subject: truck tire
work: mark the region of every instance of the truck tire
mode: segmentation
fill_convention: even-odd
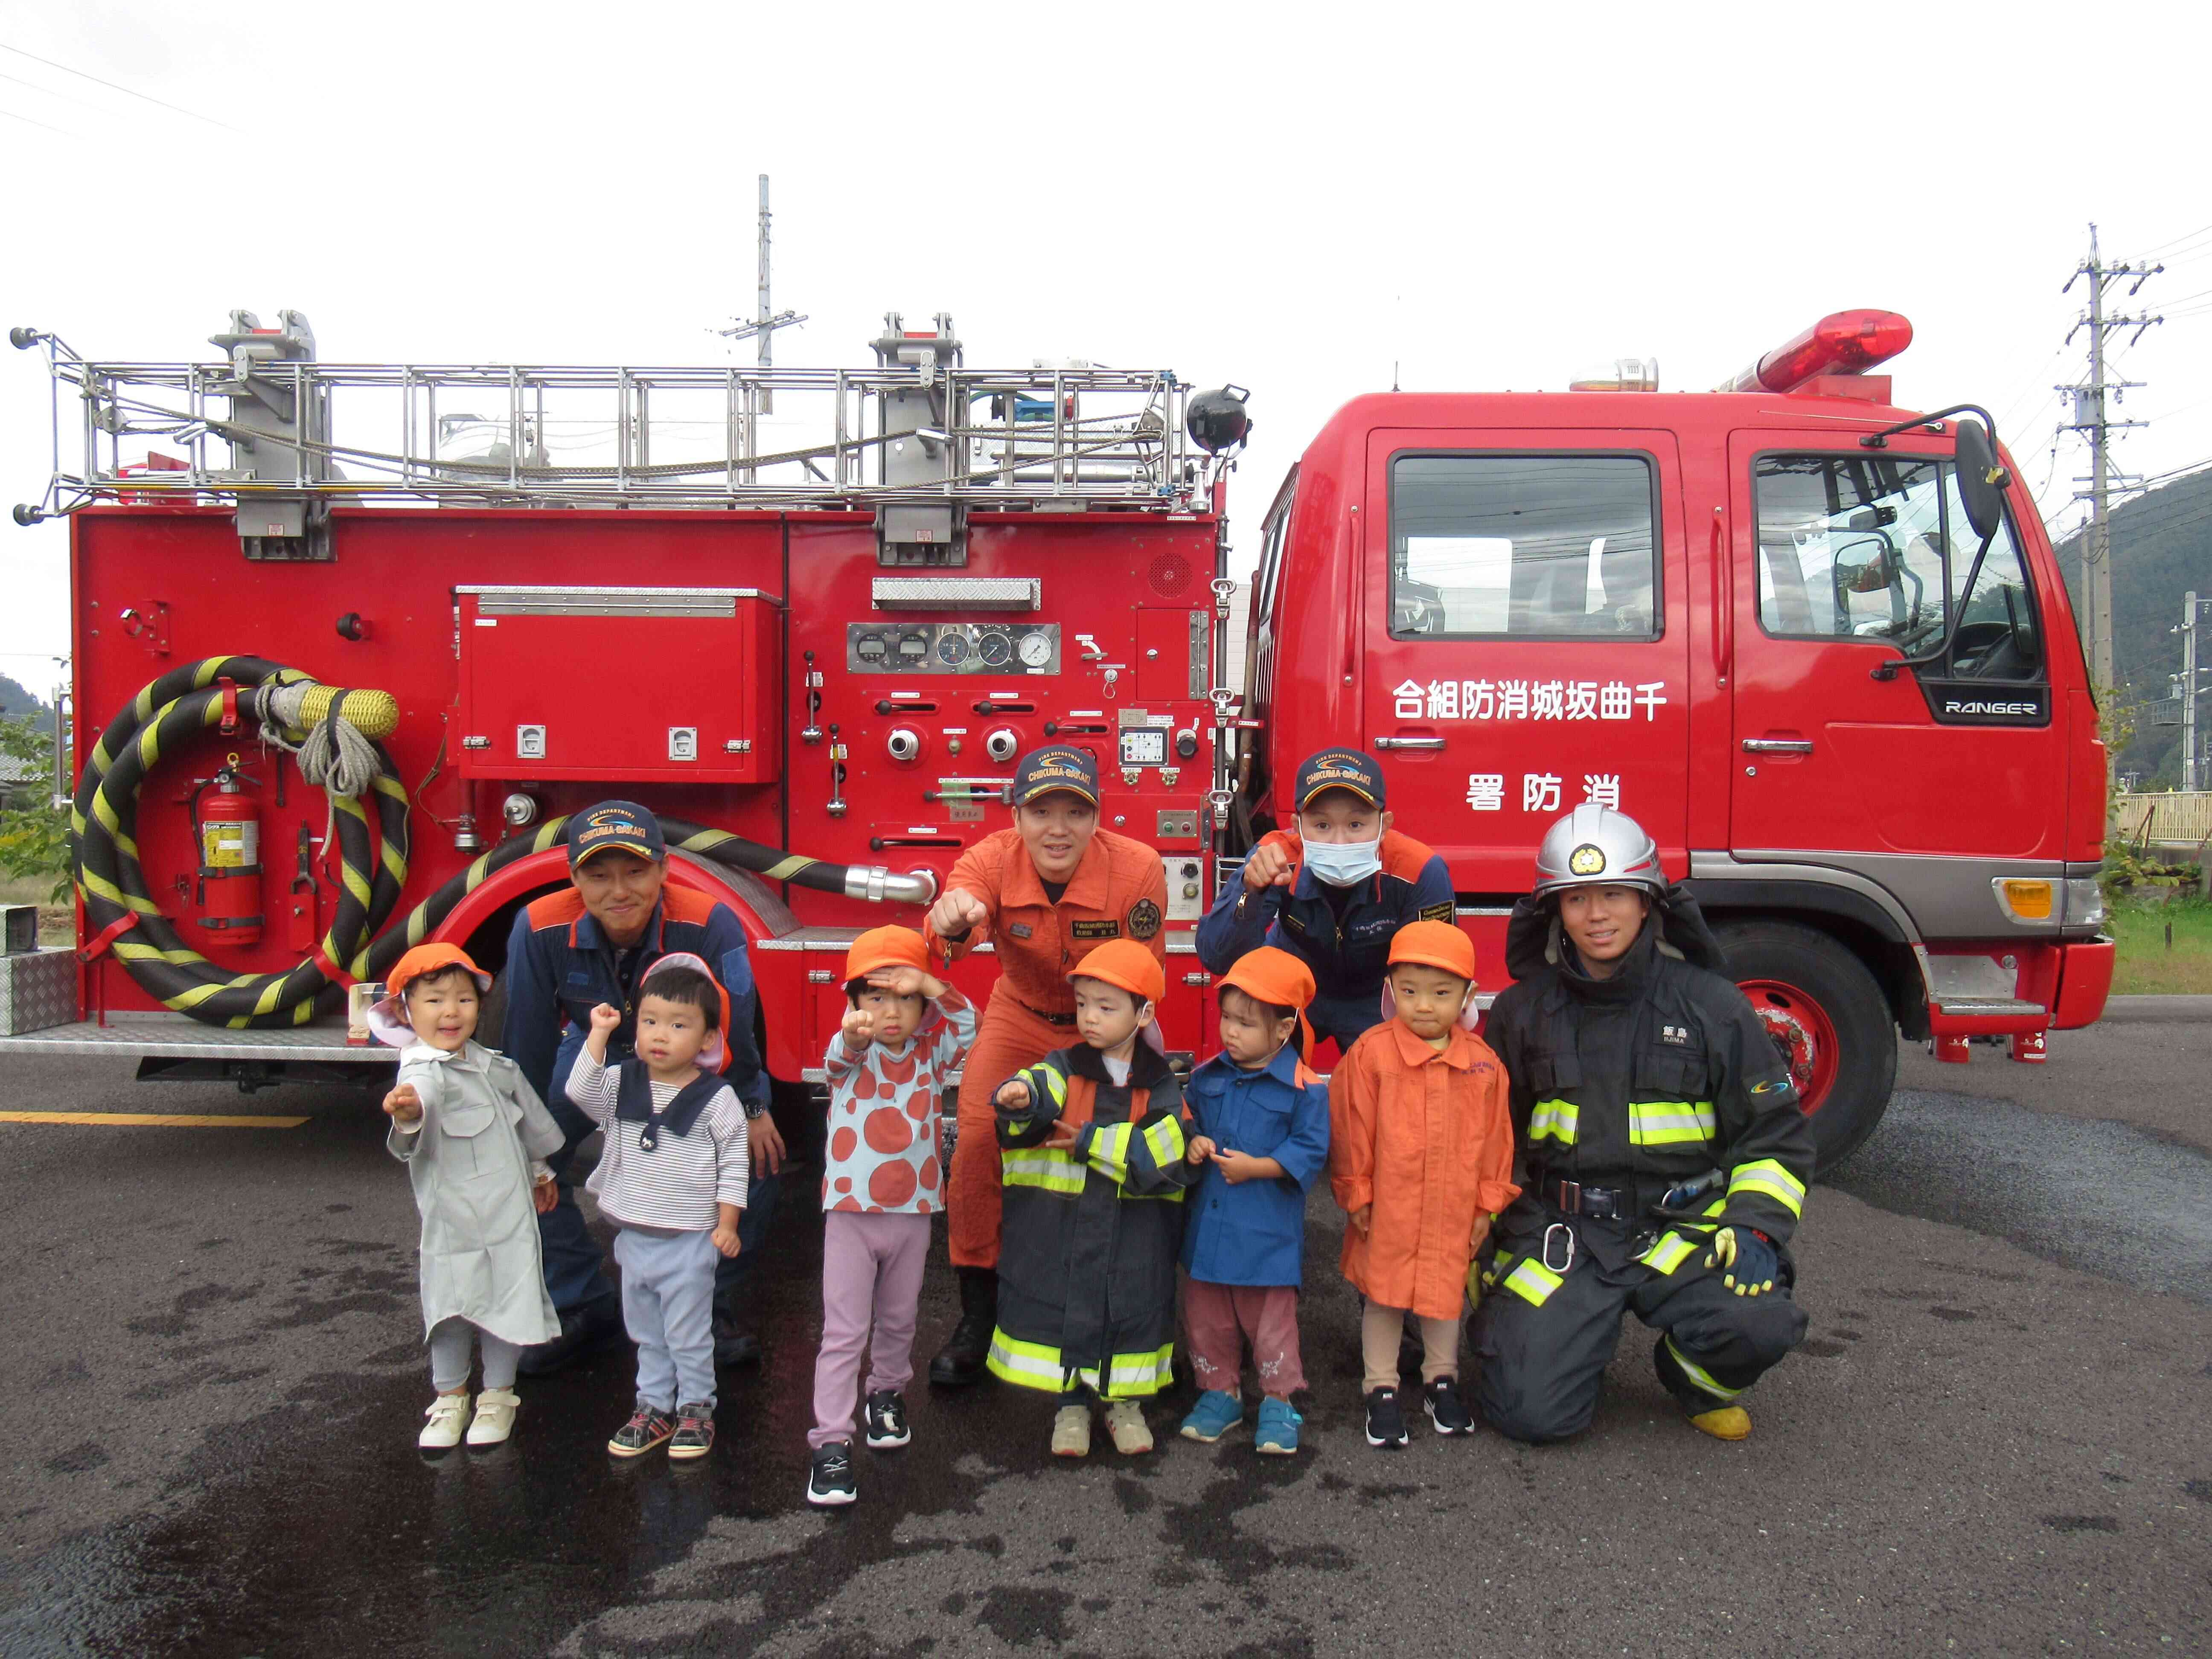
[[[1714,931],[1726,953],[1730,976],[1741,986],[1788,1061],[1814,1133],[1817,1152],[1816,1174],[1826,1174],[1866,1140],[1877,1127],[1894,1088],[1898,1040],[1891,1012],[1875,977],[1853,953],[1831,936],[1807,927],[1782,921],[1747,921],[1716,924]]]

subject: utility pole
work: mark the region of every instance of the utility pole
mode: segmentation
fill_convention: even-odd
[[[2199,614],[2198,595],[2193,590],[2185,595],[2185,614],[2179,630],[2182,637],[2182,667],[2178,687],[2181,701],[2182,750],[2181,788],[2188,793],[2199,790],[2202,782],[2197,733],[2197,624]]]
[[[2069,428],[2089,435],[2091,465],[2087,491],[2077,491],[2075,499],[2088,498],[2093,507],[2083,552],[2083,608],[2092,680],[2097,696],[2107,696],[2117,684],[2113,658],[2109,515],[2112,490],[2133,487],[2110,469],[2110,433],[2144,422],[2109,419],[2106,397],[2118,403],[2124,392],[2142,383],[2106,380],[2106,337],[2113,329],[2134,329],[2136,339],[2163,317],[2106,314],[2106,290],[2112,283],[2130,279],[2130,297],[2164,267],[2101,261],[2096,225],[2090,224],[2090,253],[2061,291],[2069,292],[2076,282],[2087,277],[2087,308],[2067,337],[2068,343],[2085,327],[2088,330],[2089,374],[2087,383],[2054,388],[2072,398],[2075,418]]]
[[[807,317],[790,311],[772,314],[770,308],[771,216],[769,204],[769,175],[763,174],[758,176],[757,313],[754,320],[736,322],[732,327],[714,331],[720,337],[737,342],[750,337],[757,340],[757,365],[764,371],[773,368],[772,342],[775,331],[804,323]],[[746,419],[746,448],[749,454],[757,448],[751,427],[757,415],[773,413],[773,392],[764,384],[757,387],[757,402]]]

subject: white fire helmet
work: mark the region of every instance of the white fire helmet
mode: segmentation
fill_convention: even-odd
[[[1613,808],[1584,803],[1549,828],[1537,850],[1534,893],[1540,896],[1578,885],[1618,885],[1638,888],[1656,897],[1663,897],[1668,887],[1655,842],[1636,821]]]

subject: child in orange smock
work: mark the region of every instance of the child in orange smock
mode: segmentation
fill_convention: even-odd
[[[1511,1178],[1513,1144],[1505,1073],[1492,1050],[1474,1034],[1474,953],[1468,936],[1447,921],[1417,921],[1401,929],[1392,939],[1384,1001],[1388,1019],[1356,1041],[1331,1080],[1331,1185],[1336,1201],[1347,1215],[1340,1267],[1365,1300],[1362,1329],[1367,1439],[1376,1448],[1401,1447],[1408,1437],[1398,1393],[1397,1353],[1406,1312],[1419,1318],[1423,1336],[1422,1404],[1437,1433],[1469,1434],[1474,1424],[1458,1393],[1458,1340],[1468,1270],[1495,1215],[1518,1195]]]

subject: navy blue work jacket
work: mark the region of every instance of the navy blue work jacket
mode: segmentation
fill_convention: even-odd
[[[1198,1133],[1212,1139],[1218,1146],[1280,1162],[1285,1176],[1231,1184],[1210,1161],[1191,1197],[1182,1262],[1193,1279],[1213,1284],[1254,1286],[1300,1285],[1307,1188],[1325,1169],[1331,1135],[1326,1085],[1299,1062],[1294,1045],[1286,1043],[1263,1068],[1246,1072],[1222,1054],[1196,1068],[1185,1086],[1185,1100]]]

